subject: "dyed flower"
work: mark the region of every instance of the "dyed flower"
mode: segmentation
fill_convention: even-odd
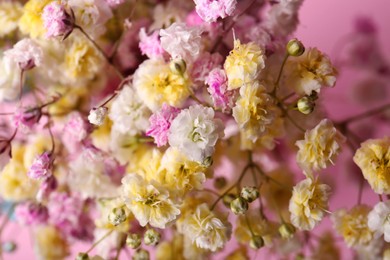
[[[194,62],[189,70],[189,74],[193,83],[195,86],[195,88],[202,87],[205,83],[208,77],[210,72],[214,69],[219,68],[223,58],[219,53],[215,53],[211,54],[207,52],[202,52],[199,56]]]
[[[209,22],[214,22],[219,18],[224,18],[233,14],[236,8],[237,2],[237,0],[194,0],[194,1],[196,5],[196,11],[201,18],[205,21],[211,23]]]
[[[223,127],[222,122],[218,119],[214,118],[214,109],[204,107],[200,105],[195,105],[181,111],[179,115],[173,120],[169,132],[168,140],[171,146],[176,148],[185,154],[189,159],[202,163],[212,155],[214,151],[214,147],[218,139],[224,135],[222,131]]]
[[[64,259],[70,254],[68,242],[58,229],[52,226],[43,226],[35,230],[34,242],[36,250],[37,258],[38,259],[53,260]]]
[[[140,40],[139,44],[139,48],[140,48],[142,54],[147,56],[149,59],[153,59],[162,58],[165,52],[161,45],[161,43],[159,37],[159,32],[157,31],[153,32],[149,37],[146,33],[145,28],[141,28],[139,35]]]
[[[52,175],[52,173],[51,169],[53,164],[53,160],[52,155],[50,152],[44,152],[35,159],[29,170],[27,174],[30,178],[35,179],[43,179],[47,178]]]
[[[290,57],[287,62],[286,69],[289,73],[286,79],[288,83],[288,86],[290,86],[300,95],[309,95],[313,92],[319,93],[322,86],[333,87],[336,82],[337,70],[333,66],[329,58],[324,54],[315,48],[310,48],[305,50],[304,54],[298,57]]]
[[[112,103],[109,115],[110,118],[113,122],[113,127],[118,131],[123,134],[127,133],[134,136],[144,131],[148,128],[149,124],[148,120],[150,113],[147,107],[143,104],[141,99],[138,96],[136,92],[132,87],[127,85],[123,88],[118,96]]]
[[[3,59],[0,60],[0,100],[4,101],[5,100],[13,100],[18,97],[18,96],[20,92],[20,73],[18,64],[11,62],[10,62],[3,58]]]
[[[45,6],[53,0],[29,0],[23,7],[23,14],[19,21],[19,28],[22,33],[28,35],[32,38],[38,38],[44,36],[45,32],[41,15]]]
[[[64,38],[72,32],[74,24],[73,23],[72,18],[66,11],[64,5],[58,2],[54,1],[53,2],[45,6],[44,10],[43,8],[42,18],[45,29],[47,30],[46,35],[47,38],[60,36],[64,36]]]
[[[347,212],[344,208],[333,213],[331,217],[335,228],[338,233],[343,236],[346,244],[350,247],[363,246],[368,245],[373,238],[373,232],[369,229],[368,224],[368,215],[371,210],[370,206],[364,205],[357,205]]]
[[[371,139],[366,141],[362,143],[360,148],[356,152],[353,158],[354,161],[359,167],[362,171],[364,177],[368,182],[374,191],[379,194],[390,194],[390,137],[386,137],[382,139]]]
[[[323,218],[328,208],[328,200],[330,193],[330,187],[325,184],[319,184],[317,181],[310,178],[307,178],[296,185],[293,189],[292,197],[291,197],[289,206],[289,210],[291,214],[291,223],[298,228],[302,230],[312,230]]]
[[[202,40],[201,36],[202,30],[196,27],[189,27],[183,23],[174,23],[166,29],[161,29],[160,34],[161,38],[160,39],[162,48],[171,55],[172,59],[179,58],[184,60],[188,63],[190,63],[197,58],[202,48]]]
[[[90,112],[88,116],[88,121],[92,124],[97,126],[101,126],[104,123],[108,110],[106,107],[97,107],[99,108],[94,108],[90,110]]]
[[[220,69],[213,69],[206,80],[206,84],[210,87],[207,89],[211,96],[215,107],[222,109],[223,112],[227,112],[230,111],[234,104],[236,92],[227,90],[227,78],[224,70]]]
[[[13,2],[4,1],[0,3],[0,24],[2,25],[0,29],[0,37],[3,37],[8,35],[14,31],[18,28],[18,21],[22,15],[23,14],[23,10],[22,6],[19,2],[11,1]]]
[[[141,226],[145,226],[149,224],[154,227],[161,228],[165,228],[167,224],[173,221],[180,213],[178,206],[173,203],[169,196],[169,192],[158,184],[152,181],[148,183],[144,178],[137,174],[132,173],[125,176],[122,180],[122,197],[126,205],[131,211]]]
[[[384,238],[386,242],[390,242],[390,201],[385,201],[387,202],[379,202],[368,215],[368,227],[373,231],[380,235],[384,234]]]
[[[4,58],[7,62],[11,63],[15,63],[19,65],[20,69],[24,70],[28,70],[33,68],[36,66],[40,66],[43,58],[43,51],[35,42],[30,39],[26,38],[26,39],[21,40],[13,46],[13,48],[8,50],[4,52]]]
[[[147,136],[152,136],[154,139],[154,141],[157,145],[159,147],[166,145],[168,142],[168,134],[171,124],[172,120],[179,114],[180,110],[174,107],[168,106],[170,105],[163,104],[162,108],[160,111],[156,112],[149,118],[150,126],[146,133]]]
[[[125,0],[105,0],[111,7],[115,7],[125,2]]]
[[[24,225],[38,225],[47,223],[48,217],[49,217],[48,213],[48,209],[44,206],[43,205],[32,202],[23,202],[25,203],[18,204],[15,209],[15,215],[18,222]]]
[[[248,83],[250,83],[258,78],[260,72],[265,66],[265,58],[264,51],[256,43],[252,42],[245,44],[241,44],[239,40],[234,40],[234,48],[227,57],[224,64],[224,68],[226,72],[228,80],[228,90],[236,89],[241,87]]]
[[[184,235],[189,237],[197,246],[197,247],[210,250],[214,252],[218,249],[223,248],[226,243],[230,238],[231,234],[231,226],[229,222],[223,221],[219,218],[209,209],[208,205],[204,203],[198,206],[193,214],[188,214],[185,219],[183,223],[183,230],[181,231]]]
[[[74,112],[69,115],[68,120],[65,125],[63,130],[64,134],[67,138],[68,141],[73,141],[80,142],[86,138],[88,134],[88,126],[83,115],[82,115],[78,112]]]
[[[340,152],[341,148],[341,144],[346,140],[337,130],[333,125],[331,121],[327,119],[323,119],[314,129],[306,131],[304,140],[300,140],[295,143],[299,149],[297,155],[297,161],[300,166],[306,173],[310,173],[314,170],[315,171],[322,169],[324,169],[328,166],[329,162],[333,164],[336,157]]]
[[[15,112],[14,117],[15,126],[17,127],[20,126],[24,126],[28,128],[32,128],[34,125],[38,123],[42,115],[42,113],[41,109],[31,108],[33,109],[20,109]]]
[[[57,179],[52,175],[47,178],[43,180],[36,195],[36,199],[38,202],[42,202],[47,200],[52,192],[53,192],[57,189],[58,185]]]
[[[133,77],[133,84],[140,98],[149,109],[155,111],[161,108],[164,103],[166,103],[171,106],[180,107],[190,94],[189,87],[189,83],[186,75],[179,75],[172,72],[167,64],[163,60],[157,59],[159,60],[147,60],[140,64]]]

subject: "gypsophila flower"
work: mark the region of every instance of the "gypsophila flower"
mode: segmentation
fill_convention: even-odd
[[[36,199],[39,203],[40,202],[47,200],[52,192],[53,192],[57,189],[58,185],[57,179],[52,175],[47,178],[43,180],[36,195]]]
[[[198,162],[202,162],[213,154],[217,139],[223,136],[222,127],[222,122],[218,119],[214,119],[214,110],[200,105],[195,105],[181,111],[179,115],[172,121],[168,136],[169,144],[173,147],[175,147],[185,154],[190,159]]]
[[[28,176],[33,179],[41,179],[48,178],[52,173],[51,169],[53,164],[53,161],[51,152],[44,152],[35,159],[28,172]]]
[[[202,48],[201,36],[202,30],[196,27],[189,27],[184,23],[174,23],[166,29],[161,29],[160,34],[161,38],[160,39],[162,48],[171,55],[172,59],[179,58],[184,60],[188,63],[190,63],[197,58]]]
[[[2,25],[0,31],[0,37],[2,37],[7,36],[18,28],[18,21],[22,15],[23,13],[23,9],[21,3],[13,1],[2,1],[0,4],[0,24]]]
[[[94,108],[90,110],[90,112],[88,116],[88,121],[92,124],[97,126],[101,126],[104,123],[108,110],[106,107],[97,107],[99,108]]]
[[[196,11],[198,14],[204,21],[209,22],[214,22],[219,18],[224,18],[233,14],[236,8],[237,2],[237,0],[194,0],[194,1],[196,5]]]
[[[66,12],[64,5],[56,1],[54,1],[49,4],[43,9],[42,18],[45,29],[47,30],[46,35],[47,38],[59,36],[65,36],[69,34],[73,30],[73,26],[74,21],[72,21],[72,17]]]
[[[8,50],[4,52],[4,58],[7,62],[11,63],[15,63],[23,70],[27,70],[31,69],[36,66],[40,66],[43,58],[43,52],[41,48],[31,39],[26,38],[21,40],[13,46],[13,48]]]
[[[154,141],[157,145],[159,147],[166,145],[168,142],[168,135],[172,120],[179,114],[180,110],[174,107],[172,107],[164,103],[160,111],[156,112],[149,118],[150,126],[148,130],[146,131],[146,135],[154,138]]]
[[[327,119],[324,119],[313,129],[305,132],[305,139],[297,141],[296,144],[298,146],[299,150],[297,154],[297,161],[301,168],[307,173],[311,173],[313,170],[317,171],[321,169],[325,169],[328,165],[330,163],[334,164],[335,157],[340,153],[341,148],[341,144],[345,141],[345,137],[334,127],[331,121]]]
[[[384,234],[384,238],[386,242],[390,242],[390,201],[385,201],[387,202],[379,202],[368,215],[368,227],[373,231],[380,235]]]
[[[15,215],[18,222],[23,224],[26,225],[38,225],[47,223],[48,217],[49,217],[48,213],[48,209],[44,206],[43,205],[32,202],[23,202],[25,203],[18,204],[15,209]]]
[[[84,117],[79,113],[77,112],[73,112],[75,113],[70,114],[66,123],[63,130],[65,135],[69,137],[75,141],[79,142],[83,140],[87,137],[88,133],[87,124]]]
[[[195,86],[195,88],[202,87],[207,79],[209,75],[209,74],[213,69],[220,68],[221,66],[221,62],[223,61],[223,57],[218,53],[215,53],[211,54],[208,52],[202,52],[199,56],[193,63],[190,69],[189,68],[189,73],[192,81]]]
[[[182,233],[186,236],[190,237],[193,243],[196,243],[197,246],[201,248],[208,249],[214,252],[218,249],[222,248],[225,244],[230,238],[231,232],[231,226],[229,222],[224,222],[213,213],[209,208],[207,204],[198,205],[194,213],[187,216],[185,220],[184,220]]]
[[[212,98],[215,108],[221,108],[224,113],[230,111],[233,106],[236,96],[236,92],[227,90],[227,78],[224,70],[220,69],[213,69],[210,73],[205,82],[208,86],[209,84],[208,91]]]
[[[11,62],[7,61],[7,59],[2,58],[0,61],[0,100],[12,100],[16,98],[20,92],[19,86],[20,82],[20,74],[18,64]]]
[[[330,187],[325,184],[321,184],[316,180],[310,179],[312,178],[307,178],[296,185],[293,189],[293,193],[291,199],[290,198],[289,210],[291,214],[291,223],[298,228],[302,230],[312,230],[323,218],[328,208],[328,200],[330,193]]]
[[[146,32],[145,28],[141,28],[140,32],[139,33],[140,42],[139,43],[139,47],[141,51],[141,53],[151,59],[162,58],[165,52],[161,45],[161,43],[159,37],[159,32],[157,31],[153,32],[152,34],[148,36]]]
[[[362,171],[364,177],[368,182],[374,191],[379,194],[390,194],[390,175],[389,177],[390,169],[390,137],[386,137],[382,139],[371,139],[366,141],[362,143],[360,148],[356,152],[353,158],[354,161],[359,167]]]
[[[15,126],[17,127],[20,126],[24,126],[28,128],[32,128],[34,125],[38,123],[42,115],[42,113],[41,109],[37,108],[34,108],[30,109],[20,109],[15,112],[14,117]]]

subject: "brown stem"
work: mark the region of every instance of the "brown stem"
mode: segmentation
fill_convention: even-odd
[[[360,120],[374,115],[382,112],[388,109],[390,109],[390,104],[387,104],[380,107],[364,112],[361,114],[356,115],[346,119],[336,124],[341,125],[346,125],[352,122]]]

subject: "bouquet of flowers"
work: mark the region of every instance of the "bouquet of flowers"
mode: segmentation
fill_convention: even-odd
[[[19,229],[31,229],[37,259],[64,259],[71,255],[77,259],[253,259],[257,256],[275,256],[280,259],[340,259],[343,243],[362,259],[390,258],[390,248],[383,241],[390,242],[390,203],[383,195],[390,194],[390,138],[383,135],[374,139],[371,134],[356,135],[354,124],[368,117],[379,117],[385,123],[389,104],[340,120],[331,120],[322,105],[322,89],[335,87],[339,67],[348,66],[389,76],[390,69],[380,53],[374,51],[376,28],[369,19],[358,19],[353,41],[343,46],[345,55],[333,62],[323,51],[292,37],[299,24],[298,13],[303,0],[30,0],[26,1],[1,1],[0,6],[0,48],[0,123],[0,197],[9,210],[2,210],[3,222],[0,227],[1,255],[17,250],[17,241],[9,241],[1,234],[10,219],[17,222]],[[359,167],[358,202],[345,209],[328,207],[333,187],[332,178],[321,172],[331,165],[350,160]],[[364,97],[374,81],[368,80],[358,88],[356,98],[368,102],[385,96],[378,87],[369,98]],[[379,198],[379,203],[362,204],[362,190],[366,181]],[[315,228],[326,218],[332,219],[333,231],[319,232]],[[343,149],[352,151],[344,158],[338,158]],[[336,240],[340,234],[345,242]]]

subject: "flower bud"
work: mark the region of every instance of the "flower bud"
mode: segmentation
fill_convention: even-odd
[[[312,101],[309,97],[305,96],[301,98],[300,98],[297,103],[297,110],[306,115],[312,113],[313,111],[315,106],[315,102]]]
[[[229,208],[230,208],[230,205],[233,200],[236,199],[236,195],[230,193],[230,194],[225,195],[222,200],[224,205]]]
[[[278,230],[280,235],[282,236],[282,238],[288,239],[292,238],[296,230],[294,226],[292,224],[288,223],[283,223],[279,228]]]
[[[80,253],[76,256],[76,260],[89,260],[90,259],[88,254],[86,253]]]
[[[203,160],[202,165],[203,166],[207,168],[211,166],[213,164],[213,160],[211,156],[207,157]]]
[[[218,189],[221,189],[225,187],[227,183],[226,178],[222,177],[217,177],[216,179],[215,177],[214,183],[214,187]]]
[[[134,249],[138,248],[141,244],[141,236],[138,234],[129,234],[126,239],[126,243],[130,248]]]
[[[133,256],[133,260],[149,260],[150,258],[149,253],[148,251],[143,249],[140,249],[136,251]]]
[[[88,120],[91,124],[99,126],[103,125],[105,118],[107,114],[108,109],[105,107],[97,107],[99,108],[94,108],[90,110],[90,112],[88,116]]]
[[[264,246],[264,240],[261,236],[255,235],[251,238],[250,243],[250,247],[253,249],[258,249]]]
[[[286,49],[289,55],[292,56],[300,56],[304,53],[305,49],[304,45],[298,40],[296,39],[291,39],[287,44]]]
[[[148,229],[144,234],[144,242],[147,246],[148,245],[154,246],[158,244],[161,238],[161,235],[156,230],[152,229]]]
[[[235,215],[242,214],[244,214],[248,209],[248,202],[244,199],[240,197],[239,197],[235,199],[230,203],[230,208]]]
[[[300,253],[298,254],[297,255],[295,259],[296,260],[305,260],[305,258],[304,254]]]
[[[0,249],[4,252],[8,252],[9,253],[14,252],[17,248],[17,247],[16,243],[12,241],[7,241],[9,242],[3,242],[1,246],[2,249]]]
[[[184,60],[179,58],[172,60],[171,61],[169,65],[170,69],[174,74],[183,75],[186,70],[186,64]]]
[[[127,218],[126,213],[123,207],[117,207],[112,210],[108,216],[108,219],[111,224],[115,226],[117,226],[125,221],[126,221]]]
[[[240,195],[243,199],[250,203],[257,199],[259,196],[259,192],[257,188],[255,187],[246,187],[242,188]]]

